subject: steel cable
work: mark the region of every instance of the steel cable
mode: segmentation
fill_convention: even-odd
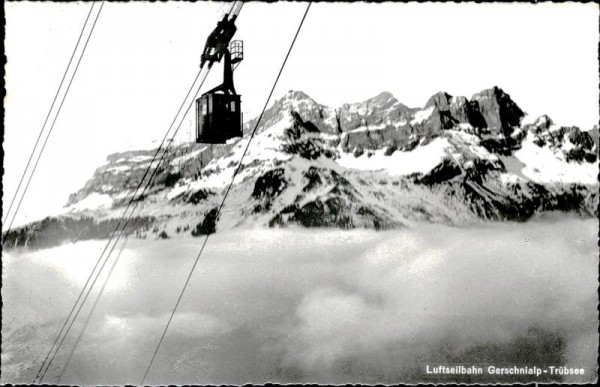
[[[71,86],[89,42],[105,2],[102,1],[100,8],[94,20],[90,33],[87,38],[83,48],[82,53],[78,60],[72,76],[68,84],[64,95],[59,106],[56,114],[53,119],[52,123],[35,162],[31,173],[28,179],[23,192],[19,200],[7,229],[7,233],[10,230],[30,184],[33,176],[52,132],[55,124]],[[27,164],[28,166],[34,153],[33,151]],[[18,190],[13,198],[13,202],[18,194]],[[24,171],[20,184],[21,184],[26,171]],[[36,140],[36,146],[34,146],[34,152],[38,142]],[[4,246],[4,238],[2,241],[2,246]],[[43,128],[39,135],[42,136]],[[9,218],[7,210],[7,219]]]
[[[169,141],[169,145],[165,148],[161,157],[137,200],[136,200],[131,212],[106,257],[104,261],[86,294],[81,304],[61,341],[62,343],[72,327],[76,318],[77,318],[99,277],[121,237],[139,204],[141,199],[151,184],[164,159],[165,156],[168,152],[168,148],[177,134],[182,124],[184,119],[192,105],[194,100],[192,99],[173,135]],[[108,275],[105,280],[93,306],[83,327],[69,356],[69,359],[64,367],[66,367],[72,356],[72,355],[80,341],[82,336],[85,331],[90,320],[91,315],[93,314],[100,298],[114,268],[118,262],[120,255],[120,251],[112,266]],[[194,99],[197,94],[204,82],[208,74],[208,70],[202,78],[201,82],[194,94]],[[150,164],[149,169],[154,162],[154,159]],[[110,245],[110,240],[107,246]],[[60,376],[62,378],[62,372]]]
[[[244,158],[249,148],[249,146],[255,134],[273,93],[294,45],[311,6],[312,2],[309,2],[295,35],[286,55],[269,95],[261,113],[250,136],[239,163],[233,175],[231,182],[228,187],[219,207],[216,215],[215,222],[216,223],[220,214],[226,199],[234,182],[236,176],[239,172]],[[140,384],[144,385],[147,377],[162,343],[187,287],[208,240],[211,234],[208,234],[205,239],[187,277],[161,336]]]
[[[51,114],[63,85],[76,52],[93,10],[95,4],[92,4],[88,13],[81,31],[68,63],[50,107],[39,133],[26,165],[25,169],[24,169],[12,199],[3,219],[3,223],[6,223],[13,205],[20,189],[34,154]]]
[[[147,176],[163,146],[186,102],[193,90],[195,85],[202,74],[203,69],[200,69],[197,74],[193,82],[177,112],[169,128],[165,134],[150,163],[134,192],[115,228],[90,274],[61,329],[50,350],[49,355],[54,350],[56,343],[60,340],[59,344],[43,374],[44,376],[53,360],[60,346],[61,346],[79,314],[97,279],[104,267],[114,248],[114,245],[106,257],[82,302],[74,316],[73,313],[91,281],[103,257],[115,236],[119,232],[119,228],[133,202],[136,202],[128,218],[121,231],[125,229],[136,207],[139,200],[143,195],[149,184],[146,185],[136,201],[136,196],[139,190],[142,186]],[[208,74],[208,69],[202,78],[201,84],[198,89],[201,87]],[[48,354],[38,373],[37,379],[49,356]],[[154,176],[160,164],[160,160],[159,163],[151,176]],[[69,325],[66,332],[62,333],[67,325]],[[116,240],[115,245],[120,237],[120,233]],[[189,110],[189,106],[185,113],[187,114]],[[59,338],[63,335],[62,339]]]

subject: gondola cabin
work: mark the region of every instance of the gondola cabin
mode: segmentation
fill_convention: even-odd
[[[196,102],[197,116],[196,143],[223,144],[230,139],[237,137],[242,137],[242,123],[241,102],[240,95],[234,94],[228,94],[217,91],[204,93]]]
[[[233,41],[229,49],[226,47],[223,51],[223,56],[225,60],[224,67],[224,78],[222,84],[205,93],[196,100],[196,143],[223,144],[233,138],[242,137],[243,116],[241,110],[241,97],[236,93],[233,81],[233,70],[232,65],[236,65],[243,60],[243,43],[240,41]]]

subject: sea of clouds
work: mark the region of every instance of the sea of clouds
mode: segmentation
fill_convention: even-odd
[[[388,383],[432,381],[424,372],[425,366],[451,363],[470,364],[568,365],[587,370],[585,375],[569,381],[595,381],[597,349],[598,220],[550,219],[518,223],[494,223],[476,227],[454,228],[436,225],[382,232],[369,230],[283,229],[236,231],[211,236],[146,382],[153,384],[231,384],[276,382],[283,383]],[[203,239],[129,240],[61,382],[68,384],[139,384]],[[30,383],[106,242],[92,240],[39,251],[12,251],[3,255],[2,383]],[[62,348],[43,382],[55,383],[82,324],[78,323]],[[487,376],[474,382],[504,380]]]

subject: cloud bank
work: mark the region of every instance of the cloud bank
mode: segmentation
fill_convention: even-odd
[[[292,383],[385,383],[440,381],[424,374],[425,365],[456,363],[474,364],[567,365],[586,369],[585,377],[568,381],[594,381],[597,351],[597,222],[592,220],[554,220],[496,224],[470,228],[423,226],[413,229],[381,232],[295,229],[243,231],[212,235],[149,376],[148,383]],[[160,241],[130,241],[62,382],[69,384],[139,384],[202,239]],[[4,256],[2,382],[30,382],[60,325],[103,246],[102,241],[79,243],[36,252],[22,252]],[[73,340],[67,340],[47,381],[58,373]]]

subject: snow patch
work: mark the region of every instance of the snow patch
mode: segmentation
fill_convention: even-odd
[[[563,138],[562,150],[563,152],[567,152],[572,150],[577,147],[576,146],[576,145],[571,142],[568,134],[566,132]]]
[[[411,151],[397,151],[386,157],[384,149],[375,151],[370,158],[365,153],[359,157],[355,157],[349,153],[342,153],[337,163],[344,167],[359,170],[384,170],[392,176],[405,175],[416,173],[427,173],[441,163],[451,145],[446,138],[437,138],[427,145],[420,146]]]
[[[120,172],[127,172],[131,170],[132,169],[131,166],[125,165],[118,165],[116,166],[110,167],[105,170],[105,172],[119,173]]]
[[[178,185],[174,187],[168,192],[166,196],[168,200],[172,200],[175,197],[181,194],[190,190],[190,186],[189,182],[187,183],[183,183]]]
[[[82,200],[68,207],[69,210],[71,211],[94,210],[102,208],[108,208],[112,205],[113,199],[109,195],[96,193],[94,192],[89,195]]]
[[[422,110],[416,112],[414,117],[411,121],[411,125],[415,125],[421,123],[430,117],[433,112],[434,108],[434,106],[429,107],[429,108]]]
[[[514,184],[518,184],[522,179],[518,176],[514,174],[510,173],[501,173],[499,176],[501,183],[505,185]]]
[[[532,125],[536,123],[536,121],[541,117],[532,116],[534,115],[525,115],[521,120],[520,125],[523,126],[528,125]]]
[[[386,126],[386,124],[378,124],[380,125],[365,126],[361,126],[355,129],[346,132],[349,133],[354,133],[370,131],[376,131],[384,129]]]
[[[135,162],[137,163],[147,161],[152,159],[152,156],[143,155],[140,155],[129,158],[122,158],[118,159],[115,163],[117,164],[127,162]]]
[[[473,131],[474,129],[472,125],[468,123],[460,123],[456,126],[461,130],[468,131]]]
[[[565,161],[561,154],[557,154],[547,147],[540,147],[533,142],[534,136],[529,132],[526,139],[523,143],[522,148],[515,153],[514,156],[526,165],[521,172],[527,177],[534,181],[542,183],[562,183],[567,184],[572,183],[589,184],[587,185],[598,184],[598,171],[599,165],[598,161],[593,163],[581,162],[583,163]]]
[[[464,150],[468,150],[472,155],[479,159],[484,159],[489,161],[494,162],[498,161],[498,157],[494,154],[490,152],[484,147],[480,145],[480,139],[475,135],[466,132],[454,130],[448,130],[445,132],[449,135],[453,142],[456,142],[455,148],[460,149],[459,155],[463,156]]]

